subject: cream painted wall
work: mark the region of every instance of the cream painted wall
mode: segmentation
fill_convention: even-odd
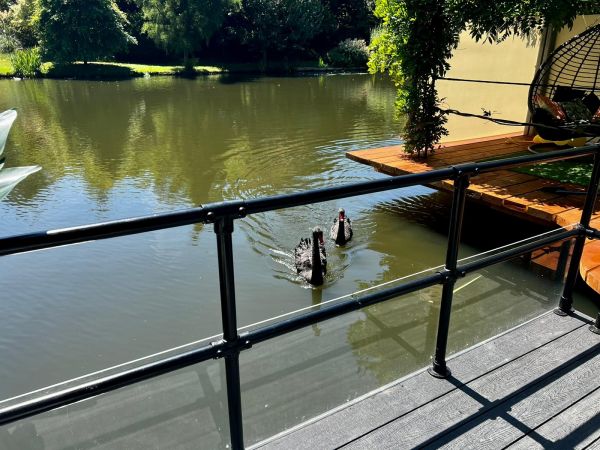
[[[600,23],[600,15],[590,15],[586,16],[579,16],[574,23],[571,30],[567,27],[563,28],[557,35],[556,42],[556,47],[562,44],[574,36],[582,32],[588,28],[596,24]]]
[[[468,32],[464,32],[461,37],[459,46],[450,62],[451,68],[446,77],[530,83],[534,76],[539,50],[539,44],[532,45],[521,39],[510,39],[500,44],[478,43],[469,36]],[[494,116],[523,122],[527,117],[527,99],[528,87],[447,81],[441,80],[438,85],[441,98],[445,98],[444,106],[466,112],[481,114],[482,108],[494,112]],[[517,132],[521,132],[524,128],[503,126],[475,118],[464,118],[451,115],[448,121],[448,129],[450,133],[443,141],[450,141]]]
[[[532,45],[521,39],[510,39],[500,44],[476,43],[465,31],[461,36],[459,46],[450,62],[451,68],[446,77],[530,83],[535,75],[540,43]],[[527,117],[527,101],[528,87],[493,85],[447,81],[438,81],[440,97],[445,98],[444,106],[462,111],[482,114],[482,108],[493,112],[496,117],[520,121],[525,121]],[[448,123],[449,136],[443,141],[449,141],[503,134],[522,131],[522,128],[502,126],[478,119],[472,119],[450,116]],[[593,25],[600,22],[600,15],[579,16],[572,29],[564,28],[557,34],[556,47]]]

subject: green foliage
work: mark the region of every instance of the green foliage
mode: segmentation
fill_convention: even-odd
[[[284,50],[302,50],[320,29],[322,23],[324,10],[320,0],[243,0],[242,4],[247,26],[245,39],[248,44],[258,50],[261,55],[263,68],[265,69],[269,52],[278,52]]]
[[[10,22],[9,15],[8,11],[0,11],[0,53],[11,53],[22,46],[16,37],[13,29]]]
[[[118,51],[125,49],[129,43],[135,43],[135,39],[125,31],[126,19],[113,0],[39,0],[40,10],[37,19],[40,30],[40,41],[45,55],[51,60],[63,63],[78,61],[84,62],[111,57]]]
[[[20,48],[35,46],[37,42],[35,34],[35,29],[30,22],[35,12],[35,5],[37,0],[24,0],[12,1],[0,3],[0,53],[11,53]]]
[[[143,0],[142,7],[144,19],[143,31],[160,46],[167,50],[184,55],[184,65],[189,68],[190,64],[188,57],[203,44],[207,43],[216,30],[221,26],[226,13],[237,4],[239,0]]]
[[[555,163],[547,163],[534,165],[530,166],[520,167],[512,170],[518,172],[536,176],[542,178],[553,180],[563,183],[571,183],[584,186],[588,186],[590,181],[593,164],[579,161],[562,161]]]
[[[262,59],[262,66],[266,67],[267,57],[288,66],[290,60],[316,60],[320,56],[324,57],[334,44],[347,39],[367,39],[376,20],[372,14],[375,0],[76,0],[0,0],[0,52],[11,53],[16,49],[41,46],[44,58],[64,65],[77,61],[96,61],[114,57],[119,61],[160,63],[167,64],[179,63],[181,55],[190,68],[193,62],[188,60],[202,51],[202,56],[212,60],[236,62],[254,62]],[[135,41],[137,45],[127,46]]]
[[[333,43],[340,42],[346,39],[368,39],[370,31],[376,24],[375,18],[373,14],[374,4],[374,0],[321,0],[324,8],[324,14],[323,21],[320,32],[315,38],[314,45],[318,48],[323,46],[323,50],[328,50]]]
[[[408,152],[427,155],[447,132],[445,128],[446,118],[438,108],[439,99],[435,85],[437,79],[444,76],[449,68],[447,61],[458,44],[458,36],[460,29],[451,13],[444,2],[436,0],[377,0],[375,13],[383,22],[382,28],[373,38],[371,45],[373,56],[369,63],[369,67],[372,72],[388,72],[399,89],[397,108],[406,115],[404,134],[405,148]]]
[[[38,34],[36,17],[38,13],[38,0],[17,0],[9,9],[7,13],[7,18],[12,33],[15,38],[23,48],[31,48],[38,45]]]
[[[406,116],[404,135],[406,142],[405,148],[408,152],[426,156],[447,133],[445,125],[447,119],[439,107],[439,99],[436,87],[436,80],[444,76],[449,68],[448,61],[457,45],[460,32],[468,28],[475,39],[485,39],[491,42],[499,42],[512,35],[529,36],[536,34],[549,24],[559,27],[571,24],[578,14],[600,12],[600,3],[587,0],[531,0],[526,2],[515,0],[478,1],[474,0],[376,0],[375,14],[382,21],[381,30],[374,35],[371,44],[372,56],[369,62],[371,72],[388,72],[398,88],[397,110]]]
[[[12,4],[14,4],[14,0],[0,0],[0,12],[5,11],[7,11]]]
[[[595,0],[530,0],[526,1],[510,0],[498,0],[487,2],[482,2],[462,0],[446,0],[448,7],[460,16],[463,23],[468,25],[471,35],[477,40],[484,39],[491,43],[501,41],[511,36],[529,37],[549,26],[559,29],[565,26],[571,27],[576,17],[580,15],[600,13],[600,4]]]
[[[131,78],[140,75],[134,73],[131,68],[111,64],[95,63],[82,64],[80,63],[70,63],[68,64],[61,64],[53,65],[47,72],[45,76],[49,78],[91,80],[118,80]]]
[[[365,40],[361,39],[346,39],[328,53],[328,57],[330,64],[336,67],[366,67],[369,57],[369,50]]]
[[[33,48],[18,50],[14,52],[11,58],[11,62],[15,75],[19,77],[32,78],[40,74],[41,71],[42,61],[41,53],[38,47]]]

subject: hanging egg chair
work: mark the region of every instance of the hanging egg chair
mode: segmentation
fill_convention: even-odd
[[[532,122],[562,128],[559,130],[537,127],[538,134],[545,139],[556,141],[582,136],[589,137],[600,136],[600,79],[600,24],[597,24],[559,46],[539,68],[530,87],[528,98],[528,104],[532,117]]]

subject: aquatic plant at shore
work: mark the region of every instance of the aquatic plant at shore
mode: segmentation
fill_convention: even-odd
[[[32,78],[38,76],[41,72],[42,62],[41,53],[39,48],[31,48],[29,49],[16,50],[11,57],[11,64],[14,70],[15,77]]]

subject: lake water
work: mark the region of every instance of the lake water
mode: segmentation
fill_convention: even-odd
[[[0,235],[9,235],[176,210],[222,200],[257,197],[384,177],[345,158],[345,151],[398,143],[399,124],[394,118],[394,91],[390,81],[363,74],[294,78],[209,77],[193,80],[158,78],[116,82],[50,81],[0,81],[0,111],[14,106],[20,111],[6,149],[7,167],[40,164],[44,170],[22,182],[0,206]],[[200,344],[188,344],[221,333],[215,238],[212,228],[198,225],[0,259],[0,398],[9,398],[160,352],[174,353]],[[304,308],[317,308],[320,304],[443,264],[450,198],[422,186],[395,191],[248,217],[235,223],[234,246],[239,324],[243,327]],[[257,442],[427,365],[433,348],[441,288],[436,287],[337,319],[259,346],[240,355],[246,444]],[[228,444],[222,361],[214,361],[0,429],[0,448],[225,448]],[[550,310],[557,302],[560,285],[513,261],[458,281],[449,347],[452,353]],[[324,287],[313,290],[294,273],[292,249],[316,225],[328,229],[339,207],[344,207],[355,225],[355,239],[344,249],[327,242],[329,271]],[[461,255],[468,256],[547,231],[469,204]],[[580,295],[578,307],[593,312],[590,302]]]

